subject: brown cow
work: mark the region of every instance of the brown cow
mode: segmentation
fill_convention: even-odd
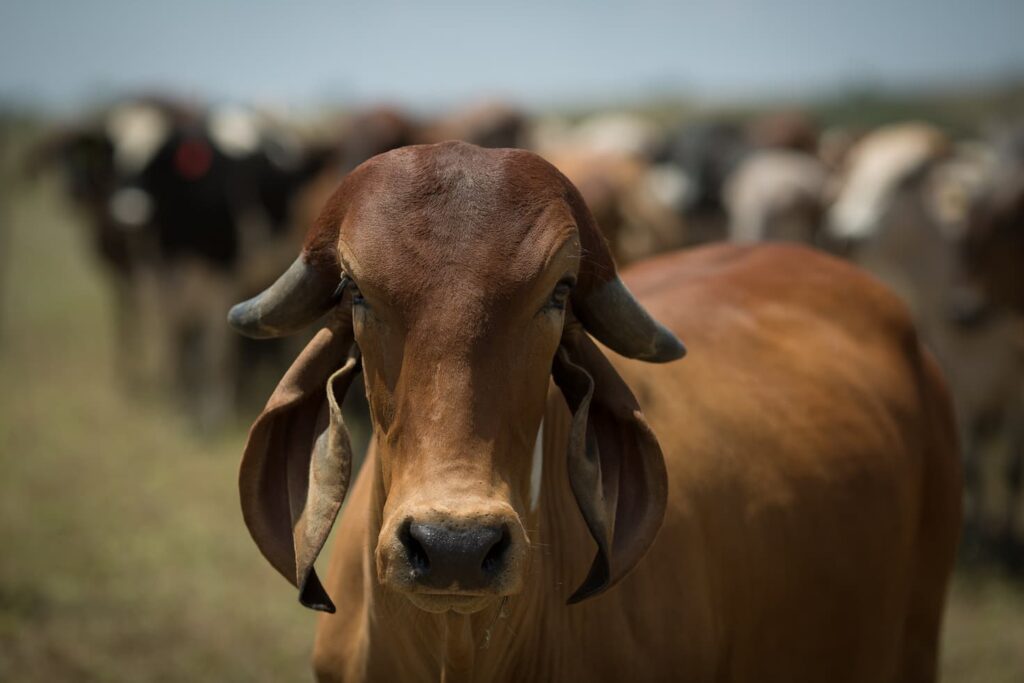
[[[574,187],[550,165],[531,153],[447,143],[401,149],[374,158],[346,178],[323,212],[294,266],[266,293],[233,309],[231,324],[254,337],[289,333],[333,309],[329,321],[283,379],[250,433],[240,473],[242,507],[250,532],[267,559],[298,588],[302,604],[328,612],[319,623],[314,664],[320,680],[639,681],[934,681],[941,614],[959,526],[959,471],[951,406],[935,366],[919,345],[905,309],[886,289],[848,265],[800,247],[715,246],[649,261],[630,271],[636,299],[620,281],[600,233]],[[338,405],[355,372],[363,369],[376,432],[372,451],[351,491],[324,586],[312,568],[349,487],[350,452]],[[674,335],[651,318],[645,307],[688,337],[693,358],[661,368],[615,356],[660,363],[684,352]]]
[[[967,266],[971,273],[982,285],[993,300],[1024,315],[1024,277],[1021,272],[1024,261],[1024,159],[1016,159],[1011,163],[1003,162],[971,206],[969,226],[964,237],[963,251]]]
[[[746,126],[746,136],[754,147],[762,149],[786,150],[811,154],[816,152],[820,136],[817,122],[806,112],[794,109],[771,112],[757,117]]]

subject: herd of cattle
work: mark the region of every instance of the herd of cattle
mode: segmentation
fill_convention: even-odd
[[[777,113],[745,123],[707,119],[669,128],[635,115],[601,114],[580,120],[529,117],[513,107],[492,103],[437,117],[417,117],[390,107],[373,108],[313,126],[241,107],[206,106],[160,96],[122,100],[89,117],[56,128],[31,152],[31,171],[60,170],[68,196],[83,212],[95,250],[108,271],[116,299],[118,352],[124,379],[137,384],[158,377],[175,383],[186,406],[204,428],[228,419],[257,367],[275,374],[296,348],[247,342],[232,335],[222,321],[229,304],[262,290],[292,261],[304,233],[341,179],[367,159],[400,146],[456,139],[487,147],[529,148],[551,162],[581,191],[619,266],[666,251],[713,241],[795,241],[840,254],[884,280],[908,305],[927,346],[934,352],[953,393],[964,455],[968,555],[991,555],[1024,572],[1024,282],[1024,128],[984,139],[957,140],[925,122],[904,122],[869,130],[820,129],[799,112]]]

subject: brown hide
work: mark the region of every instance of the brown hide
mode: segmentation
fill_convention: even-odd
[[[684,362],[657,367],[611,357],[612,365],[634,392],[665,453],[668,493],[664,524],[643,560],[615,588],[567,608],[563,597],[594,558],[587,523],[578,510],[565,458],[575,421],[556,388],[544,416],[543,485],[538,508],[530,517],[532,563],[521,593],[473,615],[424,613],[378,583],[367,565],[381,520],[381,467],[374,453],[360,475],[339,531],[327,581],[340,613],[320,618],[314,659],[320,680],[622,681],[859,682],[935,681],[941,614],[957,542],[960,508],[959,465],[950,402],[937,370],[916,339],[904,307],[885,288],[848,265],[799,247],[722,245],[667,256],[637,265],[623,275],[648,308],[675,329],[687,329],[690,354]]]
[[[369,681],[624,681],[934,681],[943,602],[955,552],[960,515],[958,454],[949,398],[902,305],[884,287],[847,265],[804,248],[715,246],[637,264],[627,278],[646,308],[675,331],[686,331],[693,353],[685,362],[658,366],[620,358],[590,341],[625,323],[611,312],[627,303],[618,295],[594,299],[617,276],[606,247],[577,192],[555,169],[531,154],[449,144],[396,151],[362,166],[343,183],[309,236],[301,261],[320,274],[351,277],[353,337],[360,353],[375,429],[374,442],[339,524],[326,588],[338,611],[320,616],[314,660],[320,680]],[[318,487],[316,444],[341,435],[324,406],[328,379],[352,353],[335,320],[296,363],[254,427],[243,468],[242,496],[251,532],[272,564],[301,587],[305,603],[324,609],[330,604],[305,578],[344,493],[346,455],[334,458],[338,472]],[[511,558],[499,581],[487,590],[424,593],[402,565],[396,529],[424,515],[456,520],[501,518],[511,532]],[[578,281],[563,309],[554,304],[567,276]],[[534,465],[540,468],[537,505],[528,504]],[[542,430],[532,465],[529,450],[539,426]],[[585,574],[587,578],[567,606],[564,601]],[[633,332],[650,335],[658,328],[640,325]]]

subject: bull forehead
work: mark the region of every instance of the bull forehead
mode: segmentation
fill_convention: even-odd
[[[383,155],[358,172],[366,176],[341,222],[339,237],[339,254],[344,265],[362,286],[377,292],[400,305],[418,306],[435,299],[475,307],[492,304],[527,290],[548,272],[552,257],[570,240],[575,245],[576,227],[565,199],[565,182],[552,166],[517,150],[487,150],[461,143],[408,148]]]

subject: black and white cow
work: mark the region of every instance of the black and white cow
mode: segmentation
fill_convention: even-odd
[[[238,351],[222,325],[223,312],[237,296],[260,290],[279,268],[281,255],[289,253],[298,234],[292,220],[293,204],[307,183],[335,159],[336,149],[310,149],[266,117],[239,107],[204,108],[168,98],[144,97],[119,102],[86,121],[62,129],[36,150],[34,163],[60,167],[69,196],[84,211],[98,255],[109,271],[114,285],[118,323],[118,359],[126,378],[135,382],[146,373],[140,360],[148,355],[183,388],[191,412],[206,426],[218,423],[231,411]]]

